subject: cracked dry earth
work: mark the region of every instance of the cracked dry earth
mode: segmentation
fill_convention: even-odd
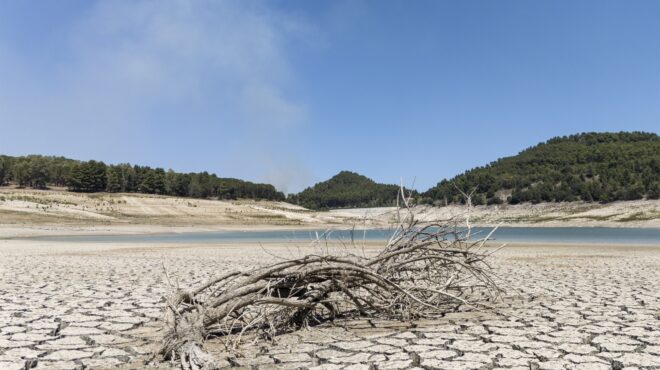
[[[387,321],[342,321],[280,336],[273,343],[243,346],[241,356],[228,359],[219,340],[212,340],[207,347],[224,365],[249,368],[372,369],[418,368],[459,369],[660,369],[660,247],[548,246],[511,246],[499,252],[493,263],[499,275],[510,284],[508,297],[497,312],[451,312],[440,320],[406,323]],[[104,369],[108,368],[137,369],[146,367],[144,360],[158,344],[162,297],[167,290],[163,275],[163,263],[182,286],[198,283],[222,271],[273,261],[264,249],[273,254],[286,255],[292,250],[276,244],[261,247],[247,244],[218,246],[202,245],[166,245],[81,244],[11,240],[0,240],[0,369]],[[154,366],[166,370],[168,364]]]

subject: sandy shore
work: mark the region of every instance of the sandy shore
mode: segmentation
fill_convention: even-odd
[[[396,213],[392,208],[346,209],[327,212],[317,212],[286,203],[261,201],[229,201],[207,200],[138,194],[84,194],[53,190],[46,191],[0,187],[0,238],[53,235],[141,234],[230,230],[255,230],[354,227],[385,227],[392,224]],[[472,226],[519,226],[552,227],[557,226],[590,227],[595,226],[660,228],[660,200],[645,200],[605,204],[589,203],[549,203],[533,205],[529,204],[475,207],[471,212]],[[418,218],[426,220],[459,220],[465,217],[466,210],[463,206],[433,207],[423,206],[416,209]]]
[[[412,367],[466,369],[569,369],[660,368],[660,247],[644,247],[568,245],[511,245],[498,253],[493,262],[498,274],[510,285],[506,300],[497,311],[450,313],[442,320],[412,323],[369,321],[344,322],[280,336],[275,343],[262,348],[244,347],[244,357],[234,360],[234,365],[264,368],[376,368],[380,369]],[[273,255],[290,256],[306,252],[305,245],[290,246],[274,243],[258,246],[247,243],[214,245],[85,244],[0,239],[0,369],[24,369],[26,360],[37,358],[36,369],[141,368],[145,358],[158,343],[159,320],[163,306],[161,296],[168,291],[163,272],[165,266],[174,280],[182,286],[194,285],[218,273],[272,261]],[[211,342],[208,348],[217,352],[222,347]]]

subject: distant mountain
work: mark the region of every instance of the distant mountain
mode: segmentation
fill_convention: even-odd
[[[517,155],[500,159],[485,166],[472,169],[449,180],[444,180],[423,194],[422,200],[427,203],[443,204],[461,202],[462,198],[457,188],[467,191],[476,188],[473,200],[475,204],[507,202],[513,204],[523,202],[597,201],[602,202],[648,198],[655,199],[660,198],[660,139],[657,134],[638,132],[621,132],[617,133],[585,133],[554,138],[524,150]]]
[[[391,185],[379,184],[368,178],[353,172],[346,171],[342,171],[330,179],[310,187],[295,195],[291,195],[288,199],[288,201],[313,209],[347,208],[389,206],[395,205],[399,189],[398,185]]]

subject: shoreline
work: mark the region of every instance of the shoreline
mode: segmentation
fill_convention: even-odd
[[[116,246],[140,248],[177,248],[192,247],[205,248],[247,246],[263,245],[276,247],[297,246],[303,246],[311,244],[314,240],[310,239],[275,240],[271,239],[256,239],[196,240],[135,240],[129,239],[125,240],[111,239],[115,237],[148,236],[179,235],[174,233],[167,234],[159,233],[157,234],[90,234],[68,235],[47,235],[0,238],[0,243],[20,243],[26,245],[55,245],[60,246],[64,245],[77,246]],[[567,241],[541,241],[527,240],[507,241],[494,239],[487,242],[484,247],[491,248],[517,249],[522,248],[528,249],[559,248],[574,248],[578,249],[589,248],[622,249],[628,250],[637,249],[660,249],[660,243],[644,243],[624,242],[618,243],[589,241],[585,242]],[[381,248],[388,240],[369,239],[363,240],[356,237],[354,247]],[[74,240],[67,238],[108,237],[108,240]],[[62,240],[50,239],[51,238],[62,238]],[[336,241],[330,241],[331,245]]]
[[[377,224],[355,227],[351,224],[308,224],[294,225],[256,224],[193,225],[156,225],[152,224],[110,225],[105,224],[101,225],[88,224],[72,225],[27,225],[4,224],[0,223],[0,240],[23,238],[42,237],[95,236],[135,236],[158,235],[174,235],[190,233],[219,232],[242,232],[320,230],[354,230],[358,231],[378,229],[390,229],[390,225]],[[657,225],[622,225],[618,226],[606,225],[586,225],[577,223],[565,224],[507,223],[494,224],[488,223],[473,223],[471,228],[539,228],[543,229],[564,228],[595,229],[595,228],[622,229],[660,230]]]
[[[263,258],[269,258],[273,255],[265,252],[286,255],[316,250],[318,246],[306,241],[257,241],[253,240],[213,242],[171,242],[167,243],[155,242],[123,242],[111,241],[75,242],[27,239],[0,239],[0,256],[23,255],[61,256],[76,255],[93,255],[99,257],[119,254],[123,255],[136,253],[144,256],[151,255],[155,257],[162,254],[178,254],[193,250],[202,255],[209,253],[246,253],[263,262]],[[588,243],[567,243],[529,242],[499,243],[489,242],[483,248],[496,252],[492,255],[498,259],[519,258],[550,259],[563,258],[605,256],[633,258],[639,255],[646,255],[660,258],[660,245]],[[358,253],[362,250],[368,253],[375,253],[385,245],[380,241],[367,240],[364,244],[356,244],[352,246],[341,245],[341,248],[349,251],[353,249]],[[330,248],[339,247],[331,242]]]
[[[314,211],[292,204],[280,202],[241,200],[232,201],[180,198],[167,196],[120,193],[87,194],[61,191],[0,188],[0,238],[42,236],[109,235],[141,235],[173,233],[232,231],[260,231],[283,230],[388,228],[392,225],[395,215],[392,207],[345,209],[326,211]],[[484,206],[477,206],[471,209],[469,216],[473,227],[548,228],[564,227],[587,228],[602,227],[628,229],[660,229],[660,200],[642,200],[603,204],[579,202]],[[419,206],[415,208],[416,218],[424,222],[435,220],[440,223],[464,225],[468,213],[464,206],[449,205],[444,207]]]

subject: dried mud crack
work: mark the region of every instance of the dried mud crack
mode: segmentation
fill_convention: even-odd
[[[377,369],[421,368],[432,369],[660,369],[660,249],[586,246],[529,246],[504,249],[495,258],[498,272],[510,285],[508,297],[497,312],[453,312],[438,320],[409,323],[376,320],[340,321],[276,337],[274,343],[242,346],[239,356],[224,354],[221,339],[207,342],[207,350],[223,361],[222,365],[250,368]],[[222,271],[264,263],[271,257],[258,246],[245,245],[225,246],[120,247],[111,245],[72,246],[59,243],[6,241],[0,241],[0,369],[68,369],[145,368],[144,361],[158,345],[165,288],[163,262],[181,286],[195,285]],[[265,245],[270,254],[284,254],[292,251],[279,245]],[[154,368],[168,368],[169,364],[156,364]]]

